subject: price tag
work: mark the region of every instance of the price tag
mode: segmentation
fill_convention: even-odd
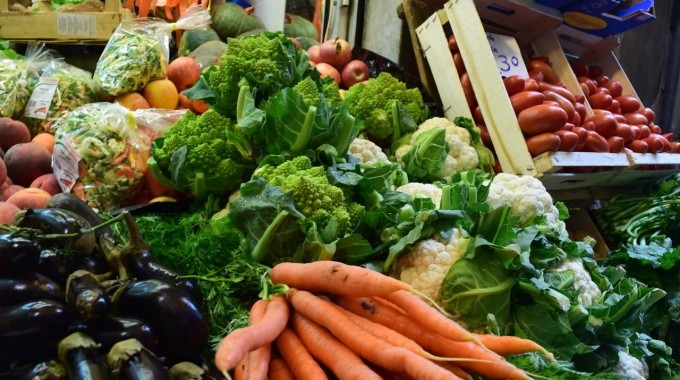
[[[520,49],[515,39],[512,37],[491,33],[487,33],[487,38],[496,61],[499,72],[502,77],[506,77],[514,75],[518,75],[526,78],[529,76],[528,71],[524,63]]]
[[[59,80],[57,78],[45,77],[41,77],[38,83],[33,90],[26,107],[25,108],[24,116],[32,118],[42,119],[46,119],[48,111],[55,94]]]

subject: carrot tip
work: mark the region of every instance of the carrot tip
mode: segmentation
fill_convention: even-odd
[[[228,380],[232,380],[232,379],[230,375],[227,370],[222,370],[221,372],[226,379]]]

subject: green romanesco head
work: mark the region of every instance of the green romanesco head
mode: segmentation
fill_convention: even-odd
[[[346,94],[346,98],[351,115],[363,120],[367,133],[379,139],[386,139],[394,134],[394,126],[392,120],[391,109],[394,102],[398,101],[410,112],[417,125],[429,117],[429,110],[425,105],[420,91],[415,88],[410,89],[402,82],[387,72],[382,72],[375,78],[371,78],[364,84],[358,84],[351,87]]]
[[[324,81],[322,88],[323,93],[325,98],[333,108],[338,107],[343,101],[338,84],[333,80]]]
[[[292,192],[295,206],[305,217],[325,220],[334,217],[338,224],[338,233],[343,234],[351,230],[358,222],[363,212],[363,206],[347,200],[342,189],[330,183],[326,174],[325,168],[321,166],[313,166],[311,160],[306,156],[298,156],[277,166],[269,164],[264,165],[257,169],[254,174],[267,180],[271,185],[278,186],[283,190]]]
[[[238,75],[240,77],[247,76],[251,76],[260,80],[267,76],[271,76],[274,81],[280,80],[281,72],[278,65],[277,59],[282,52],[281,43],[277,38],[270,38],[263,34],[259,34],[242,38],[232,38],[228,39],[228,46],[220,61],[220,71],[224,71]]]
[[[310,77],[306,77],[296,84],[293,88],[297,93],[301,95],[306,106],[317,106],[321,101],[321,92],[318,87],[316,82]]]

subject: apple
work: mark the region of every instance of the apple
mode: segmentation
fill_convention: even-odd
[[[321,44],[319,50],[319,58],[320,62],[324,62],[329,64],[340,70],[352,59],[352,48],[346,40],[339,38],[325,41]]]
[[[355,84],[367,80],[369,77],[369,70],[368,66],[364,61],[360,60],[352,60],[344,66],[341,72],[341,77],[343,85],[347,88],[349,88]]]
[[[339,72],[336,68],[325,62],[321,62],[316,64],[315,68],[319,71],[321,78],[326,78],[324,77],[330,76],[339,86],[341,83],[341,76]]]
[[[319,58],[320,46],[318,45],[311,45],[307,50],[307,52],[309,56],[309,61],[316,63],[320,62]]]

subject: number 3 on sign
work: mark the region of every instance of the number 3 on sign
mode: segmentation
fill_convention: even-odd
[[[512,37],[491,33],[487,33],[487,38],[501,76],[506,77],[514,75],[519,75],[525,78],[529,76],[527,69],[523,61],[520,49],[515,39]]]

